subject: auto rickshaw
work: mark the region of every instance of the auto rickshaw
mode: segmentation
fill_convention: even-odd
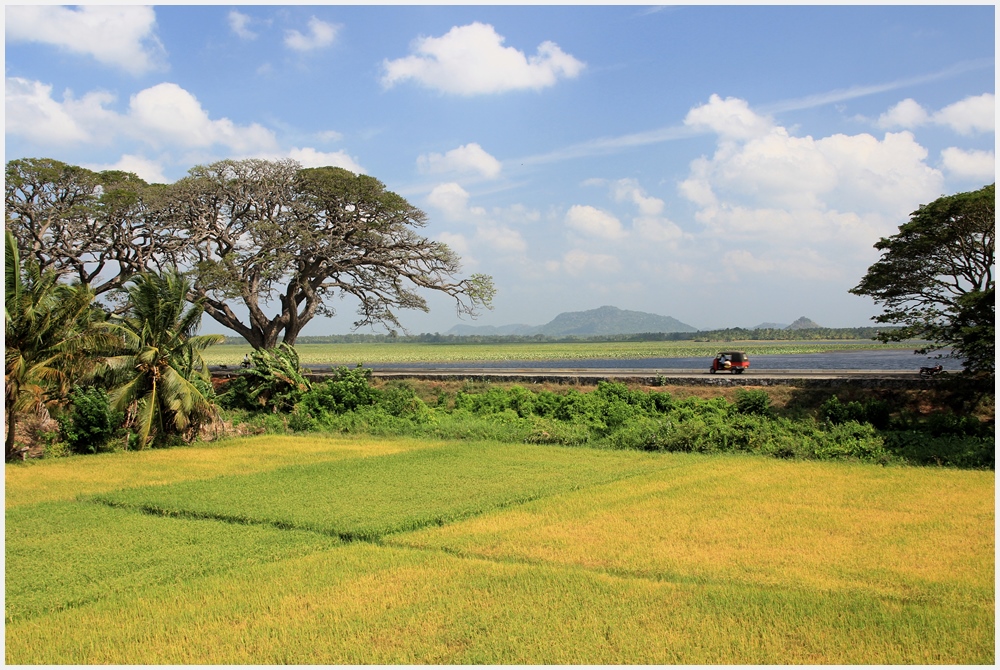
[[[718,371],[727,371],[733,374],[742,374],[745,370],[749,368],[749,359],[745,353],[740,351],[730,351],[726,352],[720,352],[713,360],[709,372],[714,374]]]

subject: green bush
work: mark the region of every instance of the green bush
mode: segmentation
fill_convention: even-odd
[[[591,432],[588,427],[581,424],[564,422],[544,417],[536,417],[532,423],[530,432],[523,441],[533,444],[548,444],[568,446],[584,445],[591,441]]]
[[[966,468],[978,468],[995,469],[995,441],[992,435],[986,437],[952,434],[935,435],[929,432],[914,430],[885,432],[885,449],[912,464],[948,466]]]
[[[420,421],[425,421],[430,414],[430,409],[417,395],[412,387],[404,383],[400,383],[383,389],[377,402],[377,406],[390,415],[400,417],[405,417]]]
[[[121,434],[124,421],[124,414],[111,408],[107,392],[101,388],[92,386],[84,387],[74,386],[69,397],[69,411],[60,417],[61,429],[70,450],[75,453],[96,453],[104,449],[112,439]]]
[[[519,385],[506,389],[485,385],[457,392],[453,404],[442,394],[432,408],[424,403],[407,383],[394,383],[380,392],[369,385],[367,370],[341,370],[335,379],[304,392],[283,425],[266,426],[268,430],[321,431],[565,445],[587,445],[606,448],[707,453],[744,453],[783,458],[859,460],[883,464],[898,461],[966,467],[993,467],[992,426],[950,414],[921,419],[894,417],[890,423],[888,405],[878,400],[844,403],[834,396],[821,407],[820,419],[777,416],[765,391],[740,389],[733,404],[724,398],[676,400],[666,393],[634,391],[620,383],[601,382],[591,394],[572,389],[564,393],[533,392]],[[896,427],[890,431],[882,429],[890,424]]]
[[[735,410],[737,413],[754,415],[769,416],[772,412],[770,396],[764,390],[753,390],[737,389],[736,393]]]
[[[298,355],[291,346],[281,343],[278,347],[253,351],[249,355],[250,367],[240,370],[235,377],[226,384],[223,391],[218,397],[219,404],[226,409],[263,410],[274,412],[289,412],[305,392],[311,388],[311,384],[305,379],[300,368]]]
[[[835,394],[821,406],[819,411],[821,418],[825,419],[834,424],[840,424],[853,421],[860,423],[867,423],[879,429],[885,429],[889,427],[890,421],[890,408],[886,402],[876,399],[870,399],[863,402],[853,401],[846,403],[841,402]]]

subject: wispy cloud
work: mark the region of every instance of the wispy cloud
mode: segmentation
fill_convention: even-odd
[[[681,124],[613,137],[603,137],[571,145],[550,152],[504,161],[511,165],[538,165],[598,155],[615,153],[632,148],[687,138],[707,131]],[[760,113],[767,115],[781,112],[808,109],[953,77],[969,71],[992,67],[994,63],[986,58],[959,63],[949,68],[931,73],[884,83],[846,88],[762,105],[754,108]]]
[[[613,153],[629,148],[686,138],[698,133],[688,127],[682,126],[670,126],[653,130],[612,137],[599,138],[572,145],[547,153],[511,160],[509,164],[537,165],[590,156]]]
[[[993,66],[993,60],[979,59],[961,63],[937,72],[900,79],[889,82],[864,86],[856,86],[763,105],[758,108],[760,112],[768,114],[808,109],[885,92],[945,79],[967,72]]]

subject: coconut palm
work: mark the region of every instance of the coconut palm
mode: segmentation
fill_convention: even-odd
[[[222,335],[195,335],[204,309],[197,302],[189,307],[187,297],[191,289],[191,281],[175,270],[161,274],[147,273],[136,275],[126,287],[128,306],[123,317],[110,323],[109,328],[123,340],[123,347],[117,354],[106,359],[107,379],[113,388],[109,395],[114,408],[126,413],[140,449],[151,439],[161,441],[173,434],[181,434],[196,427],[204,420],[214,415],[214,407],[194,381],[199,378],[208,381],[209,375],[202,353],[207,347],[225,340]]]
[[[5,404],[7,423],[5,453],[8,460],[15,456],[14,441],[17,413],[32,409],[39,409],[48,401],[65,395],[72,383],[82,377],[94,363],[93,353],[110,343],[112,337],[98,326],[97,311],[92,306],[93,294],[86,286],[59,284],[55,273],[41,271],[36,263],[29,259],[22,265],[16,240],[8,230],[5,236]]]

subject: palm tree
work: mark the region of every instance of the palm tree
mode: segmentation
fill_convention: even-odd
[[[207,382],[209,375],[202,353],[206,347],[224,341],[223,335],[195,336],[203,311],[201,304],[197,302],[185,311],[191,282],[175,269],[162,274],[146,273],[136,275],[126,287],[128,306],[123,317],[109,324],[110,329],[122,339],[123,345],[119,353],[106,359],[107,379],[113,387],[109,397],[114,408],[125,412],[136,435],[139,448],[144,448],[150,437],[158,441],[196,427],[204,420],[214,415],[214,407],[193,381],[199,377]]]
[[[111,336],[97,326],[96,311],[92,306],[93,294],[86,286],[59,284],[55,272],[42,272],[31,258],[22,266],[17,243],[11,232],[7,231],[5,237],[5,406],[7,422],[5,453],[8,460],[16,456],[14,441],[17,413],[32,409],[38,409],[51,400],[66,394],[71,384],[85,374],[95,361],[93,355],[99,348],[108,346]]]

